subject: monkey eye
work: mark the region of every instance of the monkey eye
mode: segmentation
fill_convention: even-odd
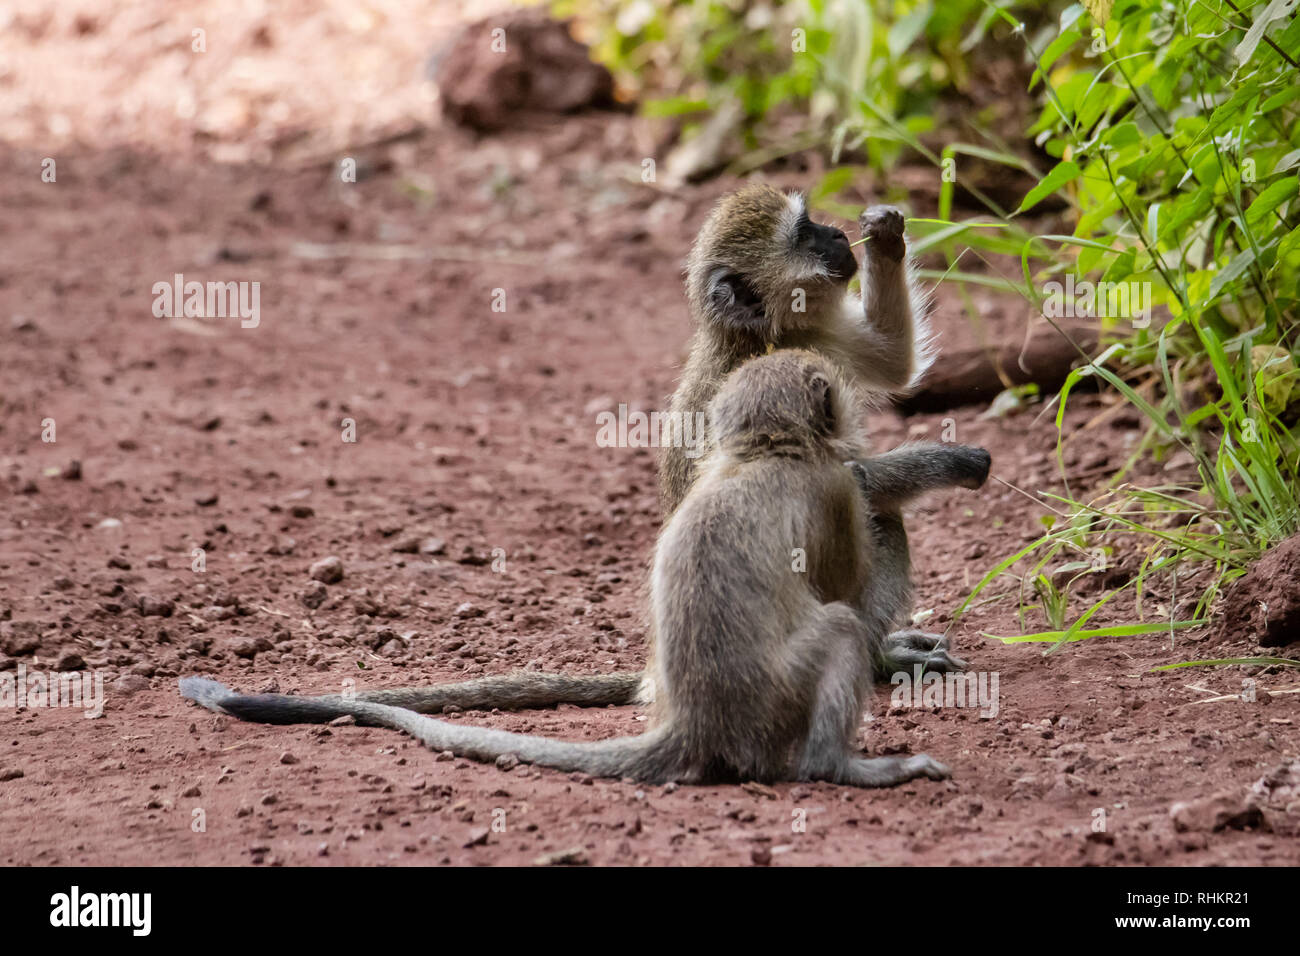
[[[798,223],[795,235],[795,245],[802,250],[811,250],[815,244],[816,236],[810,221],[805,217]]]

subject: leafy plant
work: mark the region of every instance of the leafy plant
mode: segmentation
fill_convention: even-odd
[[[1237,6],[1228,0],[1122,0],[1103,24],[1088,18],[1080,5],[1064,11],[1058,33],[1035,58],[1033,86],[1042,88],[1047,101],[1031,133],[1058,162],[1021,204],[1021,212],[1051,193],[1069,200],[1076,218],[1073,234],[1034,237],[1021,248],[1024,289],[1039,303],[1044,282],[1066,270],[1112,283],[1140,283],[1171,316],[1162,326],[1119,315],[1102,318],[1122,339],[1073,372],[1060,393],[1056,424],[1062,440],[1067,399],[1078,382],[1096,376],[1118,391],[1148,422],[1140,453],[1178,446],[1194,458],[1202,482],[1198,487],[1140,488],[1123,481],[1132,459],[1102,499],[1088,502],[1055,496],[1090,542],[1123,535],[1145,550],[1136,593],[1149,588],[1157,574],[1171,582],[1189,561],[1213,569],[1200,586],[1191,620],[1202,620],[1215,595],[1270,545],[1300,529],[1300,446],[1293,426],[1300,412],[1295,338],[1300,257],[1300,206],[1297,202],[1300,138],[1295,121],[1300,102],[1294,51],[1300,50],[1300,20],[1281,21],[1279,0]],[[1190,382],[1208,383],[1207,400],[1189,403]],[[1139,370],[1153,370],[1152,388],[1138,389],[1130,381]],[[1050,533],[1027,551],[1058,546]]]

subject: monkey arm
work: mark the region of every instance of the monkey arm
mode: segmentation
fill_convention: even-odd
[[[918,442],[903,445],[888,452],[849,463],[865,499],[876,513],[892,512],[927,491],[956,486],[972,489],[980,488],[987,478],[991,462],[990,454],[983,448],[948,443]]]
[[[905,391],[916,384],[934,359],[929,346],[930,336],[923,299],[915,285],[906,256],[903,215],[893,207],[877,206],[864,211],[859,223],[867,240],[861,272],[861,301],[846,295],[831,332],[835,350],[867,385],[891,392]]]

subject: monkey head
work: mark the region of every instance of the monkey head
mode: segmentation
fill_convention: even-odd
[[[830,301],[840,299],[858,267],[848,239],[840,229],[811,222],[803,195],[785,193],[767,184],[748,185],[721,199],[699,232],[687,263],[687,294],[694,316],[702,324],[771,341],[785,331],[820,321]]]
[[[858,405],[849,384],[831,362],[810,351],[785,349],[749,359],[725,379],[712,405],[712,425],[718,446],[734,453],[802,455],[823,453],[840,461],[852,456],[853,450],[862,446]]]

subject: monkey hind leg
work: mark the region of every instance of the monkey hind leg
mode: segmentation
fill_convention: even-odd
[[[796,774],[797,779],[816,779],[862,787],[889,787],[922,777],[938,780],[951,776],[949,768],[925,754],[864,759],[854,752],[855,736],[870,685],[871,662],[863,656],[862,628],[867,625],[849,606],[841,604],[823,605],[815,622],[795,643],[796,653],[805,653],[820,667],[807,735],[797,759]]]
[[[951,769],[924,753],[911,756],[893,756],[877,758],[852,758],[845,761],[834,778],[834,782],[867,788],[891,787],[919,778],[941,780],[951,778]]]
[[[849,756],[866,697],[870,690],[870,662],[863,653],[862,631],[867,625],[847,604],[822,605],[813,624],[796,638],[793,647],[795,654],[804,657],[814,670],[810,716],[806,736],[796,758],[795,774],[798,779],[832,779]]]
[[[873,513],[869,518],[869,527],[876,558],[874,573],[860,602],[861,612],[881,616],[891,628],[904,616],[911,603],[911,572],[909,540],[901,513],[897,509]],[[913,628],[904,628],[890,632],[873,650],[873,666],[877,680],[888,681],[896,672],[909,671],[918,663],[927,670],[943,673],[957,673],[966,669],[967,663],[949,652],[945,636],[928,634]]]

